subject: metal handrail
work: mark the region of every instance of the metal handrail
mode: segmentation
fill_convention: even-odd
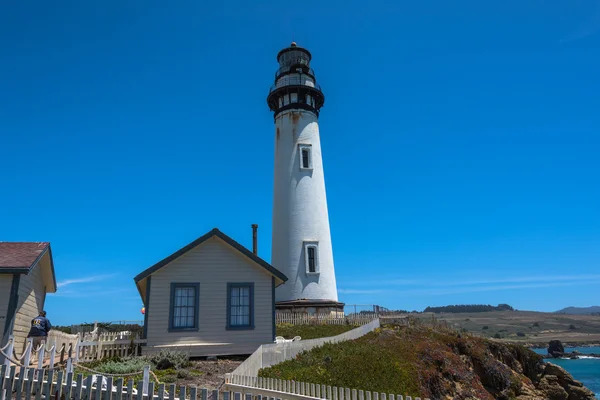
[[[304,86],[313,88],[319,91],[321,91],[320,85],[313,81],[300,77],[292,77],[294,78],[288,77],[290,78],[285,78],[281,79],[276,83],[271,86],[269,93],[270,93],[277,89],[288,86]]]

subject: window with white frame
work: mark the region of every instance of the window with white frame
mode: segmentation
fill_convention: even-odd
[[[253,293],[254,283],[228,283],[228,294],[227,329],[253,329],[254,325],[253,311],[254,305]]]
[[[169,330],[181,330],[198,329],[198,323],[199,291],[199,283],[171,283],[171,296]]]
[[[319,273],[319,263],[318,246],[318,242],[304,242],[305,257],[306,271],[309,274],[315,274]]]
[[[312,169],[312,152],[311,145],[307,144],[301,144],[299,146],[300,168],[303,169]]]

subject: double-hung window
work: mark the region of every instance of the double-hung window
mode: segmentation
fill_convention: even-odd
[[[228,297],[227,302],[227,329],[254,329],[254,283],[228,283],[227,288],[227,293]]]
[[[171,293],[169,327],[169,331],[188,330],[198,330],[199,294],[199,283],[171,283]]]

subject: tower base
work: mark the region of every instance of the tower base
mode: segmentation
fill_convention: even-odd
[[[275,304],[277,314],[289,314],[291,313],[312,316],[319,316],[344,317],[344,303],[331,300],[309,299],[298,299],[300,300],[280,301]]]

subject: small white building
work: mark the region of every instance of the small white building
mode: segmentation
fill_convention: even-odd
[[[183,350],[193,356],[239,355],[252,354],[261,344],[272,343],[275,339],[275,288],[287,280],[286,276],[256,255],[256,244],[253,253],[217,229],[214,229],[138,275],[134,279],[145,307],[144,322],[144,335],[147,341],[144,353],[158,352],[162,349]]]
[[[55,293],[57,288],[51,248],[49,242],[0,242],[0,348],[5,346],[10,335],[15,336],[15,350],[22,351],[31,326],[31,320],[37,316],[43,310],[47,293]],[[53,316],[47,315],[50,320]],[[3,356],[0,353],[0,362]]]

